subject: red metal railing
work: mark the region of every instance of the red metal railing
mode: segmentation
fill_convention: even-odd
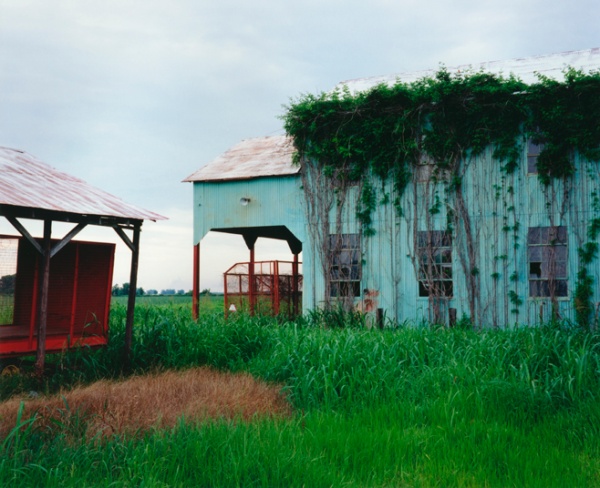
[[[256,313],[274,315],[284,314],[293,317],[301,314],[302,279],[300,262],[296,261],[268,261],[236,263],[224,273],[224,302],[226,315],[234,311],[243,311],[252,314]]]

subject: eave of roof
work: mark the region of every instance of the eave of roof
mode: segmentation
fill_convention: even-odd
[[[293,176],[298,174],[300,170],[299,166],[293,164],[292,159],[294,150],[291,139],[286,136],[270,136],[243,140],[209,163],[199,169],[182,181],[187,182],[212,182],[234,180],[245,180],[264,177],[277,176]]]
[[[463,65],[450,68],[446,67],[447,71],[451,73],[477,72],[481,71],[501,75],[506,77],[513,75],[528,84],[538,81],[538,75],[542,75],[553,79],[560,80],[564,79],[564,70],[571,67],[585,72],[596,71],[600,69],[600,48],[589,49],[500,61],[491,61],[468,65]],[[352,93],[364,92],[380,84],[391,85],[399,81],[405,83],[411,83],[421,79],[434,76],[439,69],[430,69],[420,71],[400,73],[391,75],[370,77],[345,81],[337,84],[334,90],[348,89]]]
[[[80,215],[91,215],[113,217],[136,220],[165,220],[166,217],[125,202],[119,198],[110,194],[66,173],[59,171],[27,153],[16,149],[0,147],[0,204],[18,207],[34,208]]]

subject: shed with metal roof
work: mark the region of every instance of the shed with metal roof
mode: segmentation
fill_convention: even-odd
[[[194,309],[197,314],[200,273],[200,243],[209,231],[242,235],[249,251],[249,262],[245,264],[244,284],[237,287],[249,290],[250,309],[259,303],[254,295],[252,291],[266,288],[261,284],[274,283],[269,289],[278,288],[279,282],[284,282],[288,278],[262,275],[260,269],[288,269],[291,276],[291,308],[298,312],[301,275],[299,259],[306,233],[299,166],[293,163],[293,147],[289,138],[285,136],[270,136],[243,140],[217,158],[186,178],[184,182],[192,182],[194,187]],[[268,238],[286,241],[292,255],[289,262],[262,264],[256,263],[254,259],[255,244],[258,238]],[[227,296],[228,284],[226,275],[224,286]],[[279,306],[276,299],[272,308],[277,310]],[[276,271],[277,276],[284,271]],[[247,285],[248,281],[256,285]]]
[[[37,372],[43,372],[46,350],[53,352],[76,345],[98,346],[106,343],[107,337],[114,246],[109,244],[78,242],[72,239],[88,225],[113,228],[132,252],[125,346],[126,362],[131,344],[141,229],[144,220],[159,221],[165,217],[126,202],[77,178],[56,169],[24,151],[0,146],[0,215],[7,219],[19,233],[19,237],[3,236],[3,265],[13,260],[15,279],[10,314],[5,315],[0,326],[0,357],[30,354],[35,353]],[[52,222],[73,223],[72,229],[63,236],[54,239],[52,235]],[[34,238],[25,224],[25,220],[43,221],[43,237]],[[4,273],[3,278],[12,276]]]

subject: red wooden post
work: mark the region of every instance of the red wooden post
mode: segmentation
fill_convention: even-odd
[[[255,315],[255,301],[256,303],[254,280],[254,269],[255,261],[254,244],[250,249],[250,253],[249,274],[248,272],[249,278],[249,297],[250,311],[250,315]]]
[[[274,264],[273,283],[272,291],[273,297],[272,295],[273,303],[273,309],[274,315],[279,315],[280,307],[280,301],[279,278],[279,262],[274,260],[273,266]]]
[[[199,310],[200,276],[200,243],[198,243],[194,246],[193,261],[193,288],[192,292],[193,296],[192,301],[192,307],[193,319],[197,320],[199,316]]]
[[[224,285],[224,313],[226,318],[227,318],[229,313],[228,306],[228,298],[227,275],[225,274],[223,275]]]

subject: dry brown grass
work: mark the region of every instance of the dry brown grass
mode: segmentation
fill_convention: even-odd
[[[135,377],[122,381],[100,381],[88,386],[64,392],[56,396],[33,399],[12,399],[0,404],[0,438],[5,437],[16,424],[17,415],[21,402],[25,403],[23,421],[38,413],[37,425],[48,428],[54,425],[66,425],[75,420],[84,421],[87,435],[106,434],[144,431],[154,427],[165,428],[171,427],[183,416],[189,423],[215,418],[240,419],[249,420],[256,417],[271,416],[287,416],[291,414],[291,408],[277,386],[265,384],[244,373],[236,374],[220,372],[207,368],[196,368],[190,370]]]

